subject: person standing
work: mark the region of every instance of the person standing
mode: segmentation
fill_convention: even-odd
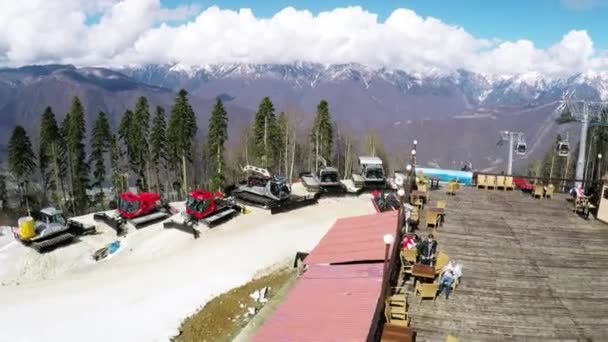
[[[420,262],[424,265],[432,266],[434,264],[436,256],[438,242],[434,240],[433,234],[429,234],[426,240],[419,244],[419,248]]]

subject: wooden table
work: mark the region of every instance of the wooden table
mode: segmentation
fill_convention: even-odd
[[[434,212],[438,214],[440,218],[440,223],[441,225],[444,221],[445,215],[445,210],[444,208],[428,207],[427,206],[426,210],[432,212]]]
[[[412,276],[416,278],[416,279],[420,278],[434,280],[435,276],[436,276],[435,272],[435,268],[432,266],[425,265],[421,264],[414,264],[413,268],[412,269]]]
[[[383,327],[381,338],[381,342],[409,342],[413,341],[414,332],[412,328],[408,327],[401,326],[388,323],[385,323]]]

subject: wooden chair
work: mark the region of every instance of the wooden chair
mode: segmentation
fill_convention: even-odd
[[[514,189],[513,177],[509,176],[507,176],[506,178],[505,176],[505,181],[504,190],[507,191],[513,191]]]
[[[409,318],[407,312],[406,306],[394,306],[390,305],[390,303],[387,298],[385,301],[385,317],[387,322],[394,324],[405,326],[409,326]]]
[[[425,219],[427,227],[430,227],[437,228],[439,224],[440,220],[440,216],[436,211],[426,210],[425,213]]]
[[[417,250],[415,247],[410,249],[404,250],[401,251],[401,255],[403,258],[402,260],[406,261],[408,263],[412,264],[416,263],[417,257]]]
[[[478,174],[477,177],[477,188],[480,189],[485,189],[486,187],[487,177],[486,175]]]
[[[436,258],[435,269],[435,274],[438,275],[440,274],[443,268],[444,267],[448,264],[449,260],[449,256],[446,253],[439,251]]]
[[[489,189],[495,189],[496,185],[496,176],[492,175],[488,175],[487,177],[486,175],[486,188]]]
[[[459,342],[459,339],[450,334],[448,334],[446,338],[446,341],[444,342]]]
[[[458,284],[459,284],[459,279],[461,278],[457,278],[452,282],[451,289],[452,287],[451,295],[453,295]]]
[[[420,213],[419,215],[420,210],[418,207],[414,206],[412,211],[408,220],[408,223],[413,227],[411,228],[416,229],[418,227],[420,220]]]
[[[533,197],[536,198],[542,198],[544,193],[544,189],[542,185],[537,184],[537,185],[534,186]]]
[[[396,307],[407,307],[407,294],[404,287],[391,287],[392,293],[391,295],[386,298],[386,300],[391,306]]]
[[[437,201],[436,207],[441,209],[445,209],[446,207],[446,202],[444,201]]]
[[[503,176],[496,176],[496,188],[497,190],[502,189],[504,190],[505,188],[505,177]]]
[[[422,283],[418,282],[415,287],[415,295],[420,297],[419,303],[421,303],[423,298],[432,298],[434,303],[435,302],[438,290],[439,284],[437,283],[431,283],[433,284],[426,283]]]
[[[418,197],[414,197],[412,204],[416,207],[420,209],[422,209],[424,205],[424,202],[422,198]]]
[[[446,194],[453,195],[455,195],[459,187],[459,183],[457,182],[449,182],[447,186]]]
[[[545,194],[545,198],[549,198],[549,199],[553,198],[555,188],[553,184],[549,184],[547,187]]]
[[[402,250],[400,253],[401,269],[403,273],[407,275],[412,275],[413,265],[416,261],[417,257],[417,251],[416,247],[408,250]]]

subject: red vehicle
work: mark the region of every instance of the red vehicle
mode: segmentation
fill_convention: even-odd
[[[120,194],[116,211],[116,215],[111,216],[105,213],[98,213],[94,214],[94,219],[102,221],[112,227],[120,234],[124,233],[125,228],[124,226],[127,222],[131,224],[136,228],[140,228],[146,225],[167,218],[176,211],[167,204],[162,202],[160,196],[155,193],[149,193],[145,192],[137,194],[130,192]]]
[[[182,213],[183,219],[183,223],[177,222],[172,220],[164,223],[164,228],[174,228],[186,231],[192,231],[195,238],[199,237],[200,233],[195,227],[198,223],[202,223],[209,227],[212,227],[233,217],[240,212],[245,212],[245,209],[237,204],[235,200],[231,197],[227,198],[220,192],[213,193],[198,189],[191,192],[188,196],[186,202],[186,212]]]
[[[532,192],[534,187],[527,179],[519,178],[515,178],[514,177],[513,182],[517,188],[518,188],[524,192]]]

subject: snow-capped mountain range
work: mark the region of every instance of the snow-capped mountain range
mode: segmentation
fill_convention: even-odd
[[[353,81],[361,84],[365,89],[376,82],[386,82],[398,88],[404,93],[416,93],[425,88],[438,89],[454,86],[458,87],[477,105],[518,105],[533,102],[542,103],[559,99],[562,94],[571,91],[582,98],[597,100],[608,100],[608,72],[599,73],[595,72],[580,73],[566,77],[549,77],[536,72],[531,72],[509,76],[479,74],[460,69],[450,73],[437,72],[424,74],[410,73],[397,69],[381,68],[377,69],[354,63],[346,64],[328,65],[301,62],[290,64],[222,64],[191,67],[179,64],[169,65],[151,65],[140,67],[123,67],[116,70],[137,80],[152,85],[173,88],[191,85],[218,79],[273,79],[290,83],[293,87],[312,88],[323,83],[346,81]]]
[[[420,152],[427,163],[457,167],[458,161],[467,160],[479,167],[500,167],[504,150],[495,146],[498,131],[508,129],[524,132],[531,147],[530,157],[541,157],[554,140],[555,133],[569,130],[571,139],[577,139],[574,126],[557,125],[551,114],[565,94],[573,94],[581,99],[608,100],[608,73],[584,73],[562,77],[550,77],[534,72],[509,76],[499,75],[484,75],[464,70],[419,74],[391,68],[374,68],[357,64],[326,65],[301,62],[288,64],[223,64],[189,67],[178,64],[107,68],[64,65],[47,65],[0,69],[0,130],[9,131],[18,123],[37,133],[40,116],[46,106],[52,106],[59,119],[69,110],[71,98],[78,95],[85,106],[87,124],[92,123],[100,110],[107,113],[113,127],[117,126],[125,110],[133,107],[138,96],[146,96],[151,104],[162,106],[169,111],[177,89],[186,88],[197,116],[200,135],[204,133],[211,108],[217,96],[224,101],[229,117],[229,132],[237,136],[252,119],[261,99],[269,95],[278,113],[285,110],[302,118],[301,130],[305,131],[312,120],[317,105],[322,98],[328,100],[333,120],[343,129],[358,138],[371,131],[382,135],[385,145],[397,147],[413,135],[420,141]],[[6,134],[0,145],[9,138]]]

